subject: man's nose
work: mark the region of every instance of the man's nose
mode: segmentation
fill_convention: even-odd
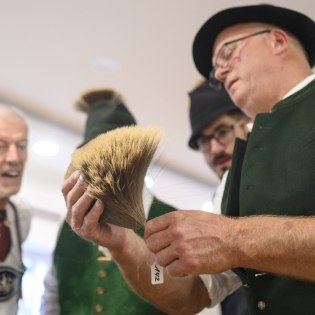
[[[224,150],[225,146],[220,143],[217,139],[213,138],[210,141],[210,145],[211,149],[210,150],[211,154],[217,154],[218,152],[222,152]]]
[[[217,80],[223,83],[224,83],[224,81],[228,72],[229,72],[229,65],[225,66],[227,67],[219,67],[215,69],[214,75],[216,79]]]
[[[5,156],[6,161],[13,162],[19,161],[20,159],[20,157],[18,149],[16,145],[12,144],[8,147],[8,149]]]

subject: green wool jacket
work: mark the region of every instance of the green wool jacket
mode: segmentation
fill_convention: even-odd
[[[97,246],[78,237],[65,222],[61,230],[54,253],[54,265],[58,284],[58,288],[60,311],[60,315],[88,315],[97,314],[120,315],[161,315],[166,314],[140,298],[130,289],[120,274],[118,267],[112,260],[108,261],[99,261],[97,258],[104,255],[99,251]],[[152,205],[149,212],[148,220],[176,209],[170,206],[154,198]],[[143,228],[136,232],[143,237]]]
[[[223,213],[232,216],[266,215],[315,216],[315,195],[314,191],[315,179],[315,81],[313,81],[298,92],[276,104],[271,113],[257,115],[251,134],[247,142],[237,139],[233,159],[233,164],[225,191],[222,205]],[[280,315],[315,315],[315,283],[298,280],[288,277],[283,277],[259,271],[240,268],[234,271],[240,276],[247,295],[251,310],[251,314]]]

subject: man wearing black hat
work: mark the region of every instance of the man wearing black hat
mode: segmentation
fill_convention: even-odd
[[[59,233],[53,256],[53,266],[45,278],[45,291],[42,300],[41,315],[87,315],[91,314],[128,315],[161,315],[165,313],[139,297],[130,289],[122,277],[118,267],[112,259],[109,251],[105,248],[83,240],[74,233],[68,224],[64,222]],[[124,104],[120,95],[112,89],[93,89],[83,94],[75,104],[78,109],[87,113],[87,118],[84,131],[84,139],[79,147],[83,146],[99,135],[124,126],[136,125],[136,120]],[[143,193],[144,207],[147,217],[151,218],[174,210],[171,206],[165,204],[151,195],[145,188]],[[143,237],[143,228],[135,232]]]
[[[224,89],[217,90],[210,87],[206,81],[189,93],[190,101],[190,106],[189,115],[192,132],[188,144],[191,149],[196,150],[200,150],[204,155],[205,159],[211,168],[221,179],[225,171],[231,167],[235,136],[245,140],[248,132],[247,124],[249,121],[248,117],[234,105],[232,101]]]
[[[146,226],[145,239],[149,252],[138,239],[117,238],[115,243],[111,238],[112,252],[124,273],[138,293],[174,314],[193,314],[213,301],[218,288],[228,293],[226,281],[217,281],[215,276],[231,268],[241,277],[251,314],[285,315],[315,315],[315,196],[313,189],[315,178],[314,166],[315,146],[315,76],[312,71],[315,60],[315,24],[313,20],[298,12],[270,5],[256,5],[228,9],[220,12],[209,19],[199,31],[194,42],[193,50],[196,67],[207,79],[210,72],[210,82],[218,88],[223,84],[235,104],[256,120],[248,141],[237,140],[235,145],[232,166],[225,191],[223,212],[228,216],[211,214],[203,211],[176,211],[149,221]],[[101,230],[97,220],[105,206],[97,201],[87,215],[82,204],[83,200],[86,205],[93,203],[77,183],[80,174],[75,174],[63,184],[63,191],[68,207],[68,221],[79,235],[100,243],[106,243],[99,238],[109,231],[108,225]],[[140,286],[129,264],[140,265],[141,274],[144,278],[150,274],[145,263],[139,263],[148,258],[166,268],[165,286],[146,286],[143,280]],[[200,274],[209,274],[210,288],[208,298],[198,279]],[[131,255],[135,250],[138,254],[137,259]]]
[[[234,105],[224,88],[219,90],[210,87],[207,81],[196,87],[194,90],[189,93],[190,103],[189,115],[192,132],[188,144],[191,149],[201,151],[207,163],[210,167],[222,180],[215,194],[213,201],[213,212],[221,214],[221,207],[222,195],[226,181],[227,171],[231,167],[233,150],[236,137],[245,140],[248,133],[248,117]],[[244,292],[242,287],[226,297],[221,303],[222,315],[243,315],[248,314],[248,310]],[[209,284],[207,276],[202,276],[208,289]]]
[[[291,314],[308,315],[315,314],[315,195],[313,191],[314,181],[315,131],[314,127],[315,107],[315,76],[311,69],[315,61],[315,22],[299,12],[269,5],[259,5],[232,8],[222,11],[210,18],[202,27],[196,36],[193,47],[195,64],[200,73],[207,78],[210,72],[210,83],[218,88],[223,85],[237,106],[256,120],[248,141],[237,140],[234,152],[233,163],[225,193],[223,212],[229,217],[217,217],[192,211],[191,213],[178,211],[149,222],[146,227],[146,242],[150,250],[156,254],[156,261],[163,266],[174,276],[205,273],[212,274],[233,268],[241,278],[248,297],[248,301],[252,314]],[[190,229],[197,224],[200,229]]]

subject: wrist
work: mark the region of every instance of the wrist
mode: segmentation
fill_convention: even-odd
[[[136,243],[136,239],[137,237],[133,230],[128,229],[124,229],[124,231],[121,236],[120,242],[114,247],[110,249],[111,254],[114,260],[118,261],[127,259],[132,255],[134,255],[134,248]]]
[[[231,262],[231,268],[241,267],[245,267],[248,256],[248,254],[246,251],[245,244],[250,241],[247,236],[248,230],[245,218],[231,218],[229,232],[230,230],[229,237],[230,250]]]

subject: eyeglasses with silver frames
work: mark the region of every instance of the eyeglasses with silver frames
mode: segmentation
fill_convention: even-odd
[[[226,68],[229,64],[232,59],[233,54],[237,47],[239,42],[243,40],[247,39],[251,37],[271,32],[271,30],[266,29],[264,30],[258,31],[242,37],[232,40],[223,44],[214,58],[213,67],[209,75],[209,85],[215,88],[221,88],[222,85],[220,81],[218,81],[215,77],[215,73],[218,68]]]

